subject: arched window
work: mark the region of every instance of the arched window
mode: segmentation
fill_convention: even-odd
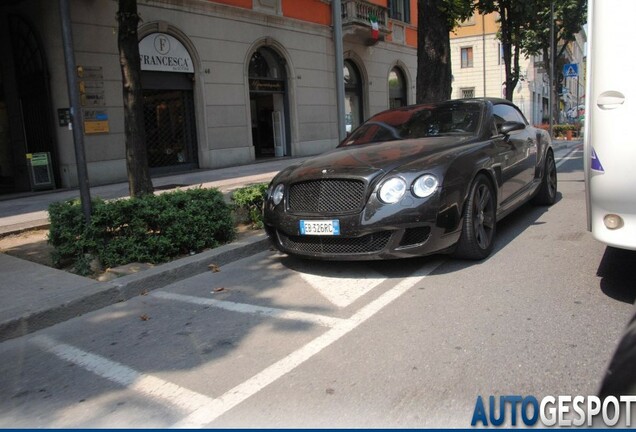
[[[346,131],[350,132],[359,125],[360,125],[363,119],[363,89],[361,76],[359,71],[355,64],[349,60],[344,60],[344,72],[345,100],[345,117]]]
[[[390,71],[388,80],[389,88],[389,108],[395,108],[405,106],[407,105],[407,101],[406,80],[403,72],[399,67],[395,67]]]
[[[285,68],[283,59],[275,52],[271,49],[266,47],[261,47],[251,57],[249,64],[249,78],[261,78],[281,80],[285,79]]]

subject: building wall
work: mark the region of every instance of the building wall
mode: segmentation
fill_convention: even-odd
[[[262,46],[270,47],[284,59],[286,70],[288,143],[291,156],[313,155],[335,147],[338,140],[336,106],[334,45],[331,26],[331,3],[320,0],[149,0],[137,3],[142,20],[139,29],[140,38],[154,32],[170,34],[186,47],[194,63],[193,86],[198,165],[201,169],[252,163],[255,159],[248,76],[248,63],[254,52]],[[118,56],[116,10],[116,0],[72,0],[70,6],[76,64],[86,68],[96,68],[100,71],[103,96],[99,109],[107,115],[108,132],[83,135],[90,182],[94,185],[127,180],[121,75]],[[415,103],[417,20],[417,0],[410,0],[410,23],[388,19],[387,26],[392,32],[373,46],[368,44],[369,29],[359,28],[344,37],[344,53],[360,70],[362,76],[364,119],[389,107],[388,74],[394,66],[400,67],[406,78],[407,103]],[[475,97],[487,96],[502,97],[502,86],[505,76],[496,38],[496,13],[482,17],[478,15],[451,33],[451,56],[454,80],[452,98],[462,97],[462,89],[473,88]],[[58,3],[45,0],[26,0],[9,7],[9,13],[17,13],[29,20],[40,35],[49,71],[53,113],[51,117],[56,120],[58,109],[69,107]],[[543,109],[548,94],[543,73],[536,68],[532,58],[522,60],[522,80],[515,90],[514,99],[532,123],[539,123],[545,114]],[[75,158],[72,131],[67,127],[55,127],[57,165],[62,187],[77,186]],[[461,51],[463,47],[473,47],[473,67],[461,68]],[[571,47],[572,57],[582,57],[584,37]],[[370,3],[386,7],[388,0],[374,0]]]
[[[331,5],[321,0],[224,0],[210,1],[188,0],[150,0],[137,3],[142,20],[139,30],[140,37],[153,32],[166,33],[176,38],[187,48],[194,63],[193,86],[199,168],[212,168],[251,163],[255,160],[252,138],[249,83],[247,77],[249,59],[260,46],[269,46],[285,60],[287,73],[289,138],[292,156],[314,155],[335,147],[338,141],[336,107],[334,46],[331,27]],[[83,135],[90,182],[95,185],[126,180],[122,85],[117,43],[116,0],[73,0],[70,7],[76,64],[86,68],[101,68],[104,93],[103,104],[97,108],[107,113],[109,132]],[[407,79],[408,103],[415,102],[416,52],[412,42],[415,25],[397,22],[404,29],[403,40],[379,42],[371,47],[354,38],[344,41],[345,56],[355,62],[363,76],[364,118],[388,108],[388,75],[393,66],[401,67]],[[53,110],[69,107],[67,91],[58,3],[44,0],[28,0],[19,4],[19,13],[27,17],[41,34],[51,77]],[[67,127],[56,127],[58,165],[63,188],[78,185],[72,131]],[[416,0],[411,0],[411,17],[416,22]],[[386,7],[386,0],[372,2]]]

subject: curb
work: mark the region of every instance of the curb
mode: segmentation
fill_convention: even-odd
[[[47,229],[50,227],[50,223],[48,219],[39,219],[35,220],[6,226],[0,226],[0,238],[6,237],[11,235],[20,234],[29,231],[41,229]]]
[[[258,233],[243,239],[214,249],[166,263],[138,273],[121,277],[109,282],[95,282],[87,278],[87,284],[78,288],[79,295],[62,303],[12,319],[0,323],[0,342],[19,337],[116,303],[122,302],[186,278],[209,271],[208,265],[213,264],[221,266],[269,249],[270,242],[265,233]]]

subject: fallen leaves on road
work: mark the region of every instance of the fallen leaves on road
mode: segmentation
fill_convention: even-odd
[[[226,288],[224,287],[217,287],[219,288],[215,288],[212,293],[217,293],[226,291]]]
[[[140,320],[145,321],[151,320],[150,319],[150,318],[147,314],[143,314],[140,316]]]
[[[207,267],[214,273],[219,272],[221,271],[219,266],[215,264],[211,264]]]

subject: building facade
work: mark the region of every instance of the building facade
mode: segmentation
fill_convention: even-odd
[[[505,97],[505,64],[502,56],[501,43],[497,38],[498,24],[498,13],[483,15],[476,14],[464,22],[451,33],[451,54],[453,74],[452,98],[473,97]],[[549,72],[544,66],[541,57],[525,57],[520,60],[520,79],[514,91],[513,102],[518,105],[530,123],[537,125],[548,122],[550,93],[549,82]],[[581,105],[584,95],[585,82],[583,66],[586,37],[583,31],[576,35],[576,41],[567,45],[564,55],[566,64],[578,64],[578,77],[564,77],[563,70],[555,70],[555,78],[559,92],[559,122],[575,121],[576,115],[577,98]]]
[[[315,155],[335,147],[338,142],[335,47],[331,0],[138,0],[141,21],[138,32],[141,65],[146,143],[152,175],[247,164],[266,158]],[[0,59],[0,194],[44,189],[77,187],[78,183],[65,61],[59,0],[10,0],[0,3],[0,41],[6,52]],[[414,103],[417,68],[417,0],[341,0],[344,67],[345,123],[348,132],[370,116],[388,108]],[[82,118],[83,137],[90,186],[127,180],[121,71],[117,43],[117,0],[68,0]],[[502,96],[504,67],[496,34],[498,27],[495,14],[471,17],[451,34],[454,97]],[[513,97],[531,122],[540,123],[547,115],[549,95],[547,77],[533,58],[523,60],[522,77]],[[578,87],[568,78],[561,111],[567,112]],[[581,64],[584,39],[568,48],[572,61]]]
[[[248,164],[263,158],[315,155],[336,146],[338,141],[332,2],[319,0],[149,0],[137,3],[142,22],[138,28],[147,147],[152,175],[189,170]],[[78,183],[66,75],[59,2],[47,0],[14,0],[0,4],[0,41],[5,48],[0,67],[0,193],[34,190],[41,187],[75,187]],[[374,113],[415,100],[416,54],[416,0],[342,0],[346,121],[349,130]],[[126,181],[122,83],[117,44],[117,0],[70,0],[70,19],[83,117],[84,141],[90,185]],[[50,183],[37,179],[48,172]],[[48,162],[47,172],[36,167]]]

